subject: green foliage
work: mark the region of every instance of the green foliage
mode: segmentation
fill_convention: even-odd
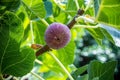
[[[104,23],[110,25],[115,28],[120,29],[120,22],[119,24],[120,18],[119,19],[120,10],[119,12],[120,7],[119,4],[120,6],[120,1],[118,0],[112,1],[114,0],[102,0],[101,4],[100,4],[97,16],[96,20],[99,22]],[[96,10],[95,11],[96,13]]]
[[[101,0],[94,0],[94,6],[95,16],[97,16],[98,12],[101,2]]]
[[[45,31],[47,27],[45,20],[46,21],[50,24],[53,22],[59,22],[65,24],[67,24],[73,19],[77,12],[77,7],[75,1],[75,0],[59,0],[61,1],[55,0],[0,0],[0,80],[2,77],[2,75],[7,74],[14,76],[23,76],[28,73],[33,69],[33,65],[35,58],[35,54],[33,49],[32,49],[27,45],[36,44],[46,45],[44,38]],[[75,50],[76,46],[74,42],[76,39],[80,39],[86,34],[86,30],[90,33],[99,45],[103,46],[103,42],[105,38],[110,41],[117,46],[120,46],[120,31],[117,29],[120,29],[120,22],[119,24],[120,18],[119,19],[120,10],[119,12],[120,6],[120,1],[118,0],[93,0],[93,4],[92,2],[89,7],[87,2],[87,5],[84,0],[76,0],[79,6],[81,9],[85,9],[85,7],[88,7],[88,10],[82,15],[81,16],[86,18],[79,21],[74,25],[84,25],[86,29],[76,28],[72,29],[71,31],[71,35],[72,35],[70,43],[63,48],[58,50],[53,50],[51,51],[62,63],[65,67],[71,74],[75,80],[113,80],[113,75],[116,64],[116,61],[106,62],[108,63],[102,63],[98,61],[93,61],[86,65],[82,67],[76,68],[77,67],[72,68],[69,66],[73,65],[74,59],[76,54],[74,54],[76,49]],[[52,57],[47,52],[44,54],[40,55],[37,59],[41,60],[43,64],[39,66],[39,71],[37,70],[36,72],[40,72],[45,79],[46,80],[66,80],[68,76],[66,75],[64,71]],[[92,20],[96,22],[93,23],[89,22]],[[86,27],[88,26],[93,26],[91,27]],[[91,52],[87,52],[88,54]],[[84,74],[82,73],[87,72]],[[77,57],[79,57],[78,54]],[[85,19],[87,18],[88,20]],[[97,24],[97,29],[96,27]]]
[[[80,77],[75,80],[88,80],[88,75],[87,74],[85,75]]]
[[[44,33],[46,29],[46,25],[42,24],[41,21],[35,21],[37,22],[32,22],[32,26],[35,26],[33,28],[35,37],[34,38],[35,43],[41,44],[45,44],[44,37],[43,38],[44,34]]]
[[[114,72],[114,68],[116,67],[117,62],[115,61],[111,61],[106,63],[102,63],[96,60],[92,61],[91,61],[89,65],[86,65],[79,68],[75,71],[72,73],[73,78],[76,80],[106,80],[104,79],[109,80],[114,80],[113,77]],[[87,69],[88,73],[89,74],[85,74],[81,76],[82,73],[86,71]]]
[[[101,32],[100,28],[97,28],[93,29],[88,29],[88,30],[93,37],[94,37],[98,44],[102,45],[102,41],[104,37],[103,33]]]
[[[2,73],[4,74],[8,74],[20,77],[21,76],[23,76],[29,72],[30,72],[33,67],[33,63],[35,58],[34,52],[31,48],[27,47],[23,47],[22,49],[21,47],[21,50],[15,53],[18,53],[16,55],[12,55],[11,57],[11,55],[8,57],[4,57],[3,62],[7,64],[3,64],[2,69]],[[7,54],[6,56],[8,56]]]
[[[66,9],[69,14],[73,16],[76,14],[77,7],[75,5],[75,1],[73,0],[69,0],[67,6],[67,8]]]
[[[102,46],[104,38],[106,38],[110,41],[117,46],[120,46],[119,43],[119,35],[120,35],[119,31],[113,28],[111,28],[111,27],[104,24],[100,24],[100,26],[99,24],[100,28],[91,29],[87,29],[90,33],[95,39],[98,44]],[[116,33],[117,33],[117,34],[116,35]]]
[[[75,16],[77,9],[76,5],[75,0],[68,0],[67,7],[66,8],[66,12],[72,16]],[[83,8],[84,8],[84,0],[78,0],[78,5]]]
[[[44,6],[44,2],[43,4],[42,0],[34,0],[36,1],[32,0],[23,0],[23,4],[25,7],[27,12],[31,19],[32,19],[36,18],[33,16],[36,16],[40,18],[44,18],[46,15],[45,7]]]
[[[106,63],[102,63],[98,61],[92,61],[89,65],[88,69],[89,79],[87,80],[114,80],[113,77],[114,71],[115,66],[116,67],[117,62],[115,61],[108,62]]]
[[[0,49],[0,74],[8,74],[16,76],[22,76],[26,74],[31,70],[33,66],[33,62],[35,58],[34,53],[35,52],[28,47],[26,47],[20,48],[20,42],[23,36],[23,31],[24,31],[23,29],[21,20],[13,13],[11,12],[5,12],[3,16],[0,19],[0,46],[1,44]]]
[[[2,14],[7,10],[12,11],[16,11],[19,7],[21,3],[21,0],[0,0],[0,14]]]
[[[120,40],[119,38],[120,36],[120,34],[119,30],[116,29],[111,27],[112,26],[108,26],[106,25],[102,24],[99,26],[103,27],[101,29],[107,38],[109,40],[114,44],[119,47],[120,45],[119,41],[120,42],[119,40]]]
[[[79,75],[80,75],[87,70],[88,67],[88,65],[83,66],[79,68],[75,71],[72,74],[73,78],[76,80],[79,79]],[[83,78],[84,76],[80,77]],[[84,79],[81,79],[81,80],[84,80]],[[86,79],[85,80],[86,80]]]
[[[58,22],[63,23],[67,23],[68,19],[68,17],[67,13],[63,12],[64,11],[59,11],[59,12],[58,16],[55,17],[55,21]],[[61,17],[62,17],[62,18],[61,19]]]
[[[111,1],[105,0],[100,1],[102,0],[94,0],[94,8],[96,19],[96,20],[100,25],[98,26],[103,28],[98,28],[97,30],[95,29],[87,29],[90,33],[95,39],[98,44],[102,45],[102,42],[104,38],[105,37],[112,42],[112,43],[117,45],[118,47],[119,45],[119,40],[118,36],[116,40],[116,38],[117,37],[110,35],[114,33],[114,29],[110,29],[109,31],[109,27],[113,27],[119,29],[119,18],[116,17],[120,15],[119,14],[120,12],[116,9],[119,9],[120,7],[115,5],[119,5],[119,1],[118,0],[114,1],[110,0]],[[106,28],[104,28],[104,26],[109,26]],[[118,32],[117,36],[119,34]]]
[[[74,55],[74,48],[75,46],[73,41],[69,41],[71,42],[64,48],[56,51],[57,50],[53,51],[52,51],[62,63],[66,68],[70,69],[68,66],[73,63]],[[66,74],[64,72],[54,60],[49,54],[43,54],[45,55],[41,56],[43,60],[43,63],[46,65],[41,65],[40,70],[40,72],[46,72],[46,68],[47,68],[47,72],[48,71],[52,70],[58,73],[59,74],[63,73],[61,74],[63,74],[61,78],[64,77],[62,78],[66,78]]]
[[[59,57],[58,57],[65,66],[67,66],[73,63],[74,54],[74,50],[75,46],[74,42],[71,40],[69,44],[64,48],[57,51],[59,55]],[[72,46],[72,47],[71,48],[71,46]]]

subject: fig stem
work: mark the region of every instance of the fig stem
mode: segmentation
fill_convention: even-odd
[[[74,17],[72,21],[69,21],[71,22],[66,25],[69,27],[70,30],[73,26],[73,24],[74,26],[76,22],[76,18],[80,16],[84,13],[84,10],[80,9],[79,9],[76,16]]]
[[[35,62],[41,65],[44,63],[40,61],[41,60],[35,59]]]
[[[98,28],[99,26],[98,25],[92,26],[87,25],[89,26],[86,25],[74,25],[74,28]]]
[[[88,18],[85,16],[80,16],[75,19],[78,23],[80,20],[83,20],[92,24],[95,24],[95,20]]]
[[[36,77],[40,80],[46,80],[44,79],[39,75],[31,71],[30,73]]]
[[[70,80],[74,80],[74,79],[68,71],[60,61],[52,52],[48,52],[49,54],[58,64],[64,71],[68,76]]]
[[[36,52],[36,57],[37,57],[45,52],[46,52],[51,50],[49,46],[48,45],[44,45],[43,47]]]

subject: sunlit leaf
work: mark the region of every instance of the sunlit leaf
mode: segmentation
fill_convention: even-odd
[[[55,79],[60,80],[65,80],[66,78],[66,76],[65,75],[61,75],[61,73],[57,73],[52,71],[48,71],[50,72],[45,73],[43,77],[45,77],[45,80],[57,80]]]
[[[112,25],[110,26],[118,29],[120,29],[120,21],[119,23],[120,19],[119,15],[120,13],[120,1],[118,0],[102,0],[102,1],[99,7],[98,13],[96,19],[98,22],[103,23],[110,25]]]
[[[55,21],[58,22],[65,24],[69,21],[68,20],[67,16],[68,16],[65,12],[61,11],[60,11],[59,15],[55,17]],[[61,17],[62,17],[62,18],[61,19]]]
[[[74,47],[75,49],[74,45],[75,46],[72,40],[65,48],[61,49],[56,51],[56,50],[52,52],[56,55],[56,56],[62,63],[67,69],[68,66],[69,65],[73,63],[74,55]],[[46,64],[47,67],[51,70],[53,70],[57,72],[60,72],[65,73],[63,71],[55,61],[49,54],[45,54],[41,56],[44,64]],[[44,66],[46,65],[41,65]],[[69,59],[69,60],[68,61],[68,59]],[[56,66],[55,67],[55,65],[56,65]]]
[[[66,12],[72,16],[76,16],[75,15],[77,11],[77,9],[76,5],[75,0],[68,0],[67,7],[66,8]],[[84,0],[77,0],[78,2],[78,4],[80,8],[84,6]]]
[[[74,0],[68,0],[66,11],[71,15],[74,16],[76,13],[77,12],[77,8]]]
[[[102,41],[104,38],[104,36],[101,30],[99,29],[101,28],[97,28],[95,29],[87,29],[94,38],[99,45],[102,45]]]
[[[39,21],[35,21],[37,22],[32,22],[33,32],[34,30],[34,37],[35,35],[34,39],[35,43],[44,45],[45,43],[44,35],[45,33],[46,27],[47,29],[46,25],[45,25]]]
[[[73,63],[74,55],[75,45],[73,41],[71,41],[67,46],[62,49],[56,51],[58,52],[57,56],[58,54],[58,57],[65,66],[69,65]],[[68,61],[68,59],[69,59],[69,60]]]
[[[56,56],[62,63],[65,67],[69,69],[68,65],[69,65],[73,63],[74,56],[74,52],[75,46],[73,41],[71,41],[65,48],[58,50],[53,50],[52,53],[56,55]],[[49,68],[48,72],[50,70],[56,71],[54,72],[58,73],[62,73],[62,76],[63,74],[66,78],[66,75],[62,69],[58,64],[57,62],[56,64],[56,62],[50,55],[46,53],[47,54],[44,54],[41,56],[44,64],[46,64],[41,66],[45,66]],[[39,68],[41,69],[45,68],[43,67],[44,68]]]
[[[34,18],[36,16],[41,18],[44,18],[46,16],[46,11],[45,11],[44,3],[42,2],[42,0],[23,0],[23,4],[26,9],[27,12],[28,12],[28,14],[31,18]],[[36,15],[34,16],[34,15]],[[34,16],[34,17],[33,16]]]

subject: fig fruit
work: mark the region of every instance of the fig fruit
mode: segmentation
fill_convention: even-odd
[[[45,33],[45,39],[46,43],[49,47],[54,49],[58,49],[62,48],[67,45],[70,40],[71,35],[70,30],[66,25],[59,23],[55,22],[51,24],[50,24]]]

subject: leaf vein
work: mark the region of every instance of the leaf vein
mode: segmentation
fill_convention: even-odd
[[[19,61],[21,62],[17,62],[6,67],[2,72],[3,73],[6,69],[15,65],[21,63],[25,60],[27,59],[27,58],[30,54],[29,55],[30,51],[29,50],[28,55],[26,55],[26,57],[22,60]]]
[[[2,66],[4,56],[6,52],[6,50],[8,46],[10,39],[10,37],[8,40],[5,48],[3,54],[1,58],[1,61],[0,66]],[[2,70],[2,67],[0,67],[1,68],[0,71]]]

